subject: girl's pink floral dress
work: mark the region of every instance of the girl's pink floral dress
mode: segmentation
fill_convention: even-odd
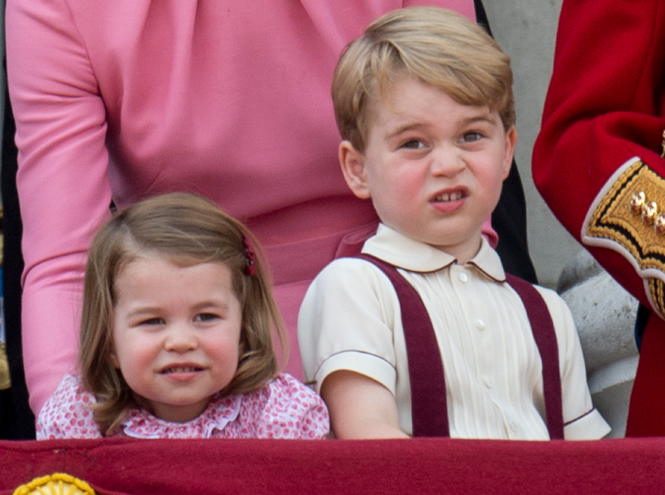
[[[143,408],[132,408],[112,436],[117,437],[152,438],[250,438],[325,439],[329,430],[329,418],[325,404],[317,394],[288,374],[281,374],[261,389],[249,393],[224,396],[214,395],[205,411],[192,421],[185,423],[174,423],[159,419]],[[37,439],[88,438],[102,438],[101,434],[94,420],[89,405],[95,402],[94,395],[83,389],[79,377],[66,375],[39,414],[37,424]]]

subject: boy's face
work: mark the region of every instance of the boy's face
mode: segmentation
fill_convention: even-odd
[[[367,110],[370,124],[365,152],[360,153],[346,140],[340,146],[340,160],[347,183],[358,197],[371,199],[382,222],[408,237],[435,246],[456,257],[461,264],[475,256],[480,246],[482,224],[490,215],[498,202],[503,181],[509,173],[517,136],[515,129],[505,130],[498,114],[485,107],[468,106],[456,102],[443,91],[411,78],[405,78],[396,83],[383,99],[374,99]]]

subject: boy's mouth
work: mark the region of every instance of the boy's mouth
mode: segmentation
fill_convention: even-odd
[[[432,202],[443,203],[458,201],[466,197],[469,194],[465,188],[458,188],[456,189],[449,189],[445,191],[440,192],[434,195],[431,200]]]
[[[444,193],[437,195],[433,198],[433,201],[438,202],[447,202],[456,201],[460,199],[464,196],[462,192],[460,191],[456,191],[454,192],[448,193]]]

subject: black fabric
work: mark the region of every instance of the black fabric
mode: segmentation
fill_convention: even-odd
[[[17,159],[17,149],[14,142],[15,124],[8,96],[5,93],[5,107],[3,132],[1,181],[4,212],[3,226],[4,242],[3,284],[4,288],[4,312],[6,331],[6,343],[12,383],[10,389],[0,392],[0,439],[35,439],[34,416],[28,404],[28,395],[23,368],[21,337],[21,276],[24,265],[21,250],[22,227],[16,185]]]
[[[635,328],[634,326],[635,341],[638,352],[641,348],[641,345],[643,337],[647,322],[649,318],[651,311],[648,307],[640,303],[639,303],[636,315]]]
[[[476,15],[476,22],[484,27],[490,35],[492,35],[491,28],[490,28],[486,12],[482,3],[482,0],[474,0],[474,4]]]

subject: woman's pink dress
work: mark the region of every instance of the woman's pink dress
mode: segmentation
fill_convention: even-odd
[[[408,5],[431,4],[452,8],[474,18],[473,0],[272,0],[261,2],[230,0],[117,0],[101,2],[86,0],[11,0],[6,9],[7,58],[10,95],[17,126],[16,142],[19,149],[18,189],[24,230],[23,350],[32,410],[38,411],[64,375],[75,370],[83,276],[87,252],[96,231],[110,217],[109,204],[122,208],[146,196],[176,190],[200,193],[216,201],[228,213],[246,222],[266,248],[274,274],[276,297],[292,335],[287,371],[300,378],[302,374],[295,333],[296,314],[310,280],[333,258],[346,234],[369,231],[377,222],[370,202],[356,199],[347,188],[339,169],[336,150],[340,139],[333,117],[330,89],[333,68],[344,46],[383,13]]]

